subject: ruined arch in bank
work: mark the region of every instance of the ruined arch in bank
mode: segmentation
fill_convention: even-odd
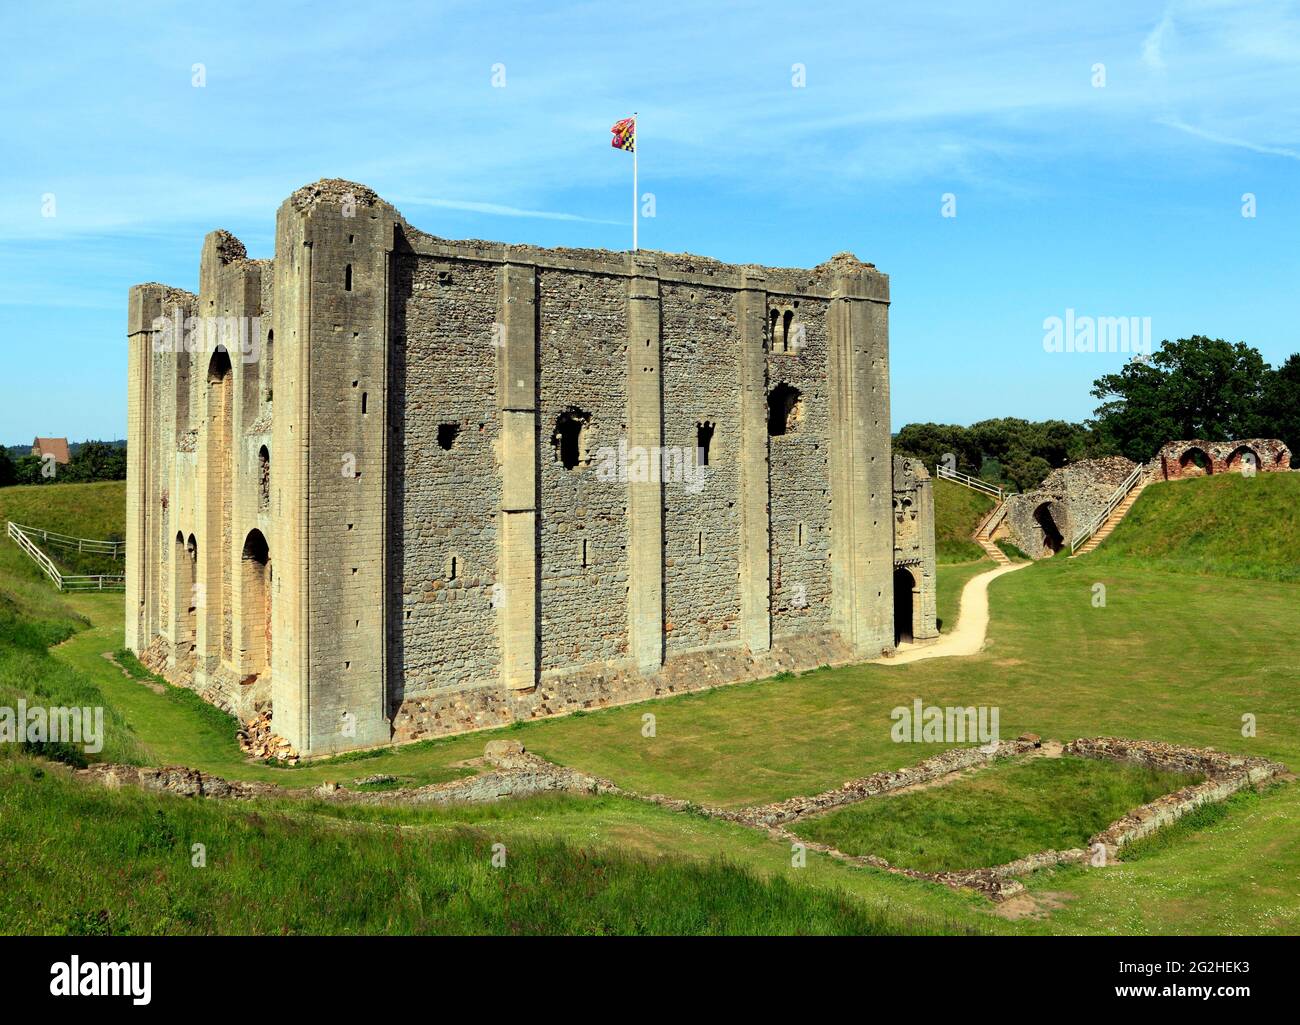
[[[1262,466],[1261,456],[1252,446],[1243,444],[1234,448],[1227,458],[1225,465],[1225,471],[1248,474],[1259,470]]]
[[[1043,556],[1048,557],[1054,555],[1064,547],[1065,540],[1063,531],[1052,511],[1053,502],[1046,501],[1039,504],[1035,509],[1032,515],[1033,520],[1038,529],[1042,531],[1042,542]]]
[[[1198,446],[1190,446],[1181,453],[1178,459],[1179,469],[1179,475],[1183,477],[1202,476],[1208,476],[1213,474],[1213,461],[1209,453],[1204,449]]]

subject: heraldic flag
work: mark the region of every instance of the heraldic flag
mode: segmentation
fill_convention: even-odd
[[[636,119],[632,116],[618,121],[612,127],[613,138],[610,146],[635,153]]]

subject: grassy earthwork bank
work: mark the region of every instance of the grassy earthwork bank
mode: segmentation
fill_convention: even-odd
[[[1114,532],[1094,554],[1099,564],[1149,567],[1184,572],[1261,580],[1300,581],[1300,472],[1260,473],[1253,477],[1231,474],[1151,484]]]
[[[1209,810],[1142,843],[1122,864],[1105,869],[1057,868],[1025,879],[1041,913],[1011,921],[982,898],[847,865],[813,854],[797,869],[788,848],[751,829],[624,799],[566,797],[460,808],[354,807],[275,801],[236,806],[90,788],[59,766],[10,750],[0,765],[0,871],[7,879],[0,919],[12,931],[263,932],[296,931],[761,931],[1300,932],[1299,785],[1283,784]],[[1300,583],[1219,573],[1191,535],[1181,548],[1124,557],[1106,552],[1128,521],[1096,552],[1076,560],[1054,559],[997,579],[990,590],[992,622],[985,651],[969,658],[838,668],[514,727],[507,733],[549,759],[609,777],[626,788],[734,807],[820,791],[867,773],[914,764],[942,747],[891,741],[891,710],[921,697],[927,704],[999,707],[1003,737],[1028,730],[1057,739],[1106,734],[1205,746],[1300,764],[1300,694],[1294,641],[1300,624]],[[0,704],[19,694],[98,696],[111,711],[107,758],[201,767],[225,776],[302,785],[389,772],[415,784],[463,775],[492,734],[475,734],[287,769],[245,762],[234,741],[230,722],[183,695],[103,659],[121,647],[121,595],[58,596],[8,553],[0,556]],[[1300,535],[1285,517],[1275,520],[1273,548],[1293,561]],[[941,610],[954,609],[955,572],[970,575],[988,563],[940,569]],[[51,906],[51,893],[83,892],[75,907]],[[190,868],[193,843],[205,843],[207,868]],[[490,866],[493,843],[506,845],[506,868]],[[1130,519],[1161,494],[1155,485],[1141,497]],[[642,735],[646,712],[656,715],[654,737]],[[1094,604],[1097,582],[1105,585],[1105,605]]]

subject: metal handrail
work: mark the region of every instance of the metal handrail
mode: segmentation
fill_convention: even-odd
[[[948,468],[942,464],[936,464],[936,477],[946,479],[996,498],[1000,501],[1004,498],[1004,490],[999,486],[990,484],[978,478]]]
[[[1075,553],[1106,521],[1114,511],[1124,500],[1133,488],[1149,469],[1148,464],[1140,464],[1132,472],[1117,488],[1102,511],[1077,532],[1071,542],[1071,554]]]

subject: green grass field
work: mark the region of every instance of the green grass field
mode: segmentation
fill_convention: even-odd
[[[543,851],[577,865],[627,859],[595,893],[580,870],[564,898],[596,905],[658,899],[632,881],[664,864],[683,873],[661,886],[710,907],[704,888],[733,894],[708,916],[686,911],[637,919],[630,908],[601,912],[615,931],[769,930],[1295,933],[1300,930],[1300,846],[1294,843],[1300,788],[1291,783],[1239,799],[1147,843],[1125,864],[1099,871],[1062,867],[1027,878],[1030,893],[1066,894],[1046,918],[1005,921],[985,899],[811,856],[805,868],[793,868],[789,850],[755,830],[624,800],[571,798],[480,808],[313,808],[272,801],[234,807],[87,789],[51,768],[38,780],[29,756],[9,750],[0,782],[0,871],[9,880],[1,929],[80,929],[106,910],[113,931],[510,930],[503,892],[473,875],[485,835],[539,864],[520,871],[521,932],[601,929],[579,909],[545,908],[525,892],[550,876]],[[734,807],[823,790],[867,773],[909,765],[937,752],[937,745],[892,743],[890,710],[912,702],[999,706],[1003,737],[1027,730],[1058,739],[1109,734],[1208,746],[1300,764],[1300,703],[1294,640],[1300,623],[1300,583],[1219,574],[1194,545],[1125,557],[1107,551],[1129,522],[1096,552],[1076,560],[1054,559],[996,580],[990,591],[992,621],[985,651],[971,658],[833,669],[516,727],[509,734],[545,757],[609,777],[628,788]],[[458,776],[493,734],[481,733],[291,769],[246,763],[222,721],[181,694],[158,693],[101,656],[121,648],[121,595],[57,596],[6,542],[0,571],[0,703],[24,695],[99,697],[110,711],[109,758],[197,766],[226,776],[303,785],[385,771],[420,783]],[[403,886],[404,871],[376,860],[385,845],[411,844],[412,857],[430,859],[459,836],[467,846],[446,848],[452,874],[425,873]],[[315,886],[362,885],[351,861],[385,877],[363,892],[373,909],[334,900],[309,908]],[[429,917],[430,895],[456,884],[487,905],[437,920]],[[196,832],[179,820],[167,827],[176,836],[144,858],[135,834],[160,817],[192,816]],[[190,876],[188,843],[207,830],[226,839],[209,846],[208,875]],[[74,882],[94,893],[76,911],[41,907]],[[940,571],[941,608],[952,608],[957,571],[974,573],[979,564]],[[686,870],[739,872],[744,881],[688,883]],[[769,900],[788,908],[764,920],[741,905]],[[155,895],[127,896],[159,872],[165,880]],[[1257,516],[1246,490],[1227,500],[1245,504],[1231,520]],[[251,894],[282,891],[285,898],[246,910]],[[1295,532],[1275,538],[1276,552],[1296,552]],[[656,737],[641,736],[641,715],[656,713]],[[44,845],[51,853],[38,874],[26,871]],[[1256,717],[1257,736],[1242,737],[1242,716]],[[848,901],[865,919],[842,917],[836,902]],[[1161,493],[1155,485],[1140,499],[1130,518]],[[1097,582],[1106,586],[1106,606],[1092,604]],[[255,869],[276,882],[253,891]]]
[[[947,871],[1000,865],[1039,851],[1084,848],[1090,837],[1133,808],[1199,780],[1185,775],[1074,757],[1060,757],[998,764],[946,785],[871,799],[799,822],[792,829],[801,837],[831,845],[848,854],[876,854],[896,865],[926,871]]]

